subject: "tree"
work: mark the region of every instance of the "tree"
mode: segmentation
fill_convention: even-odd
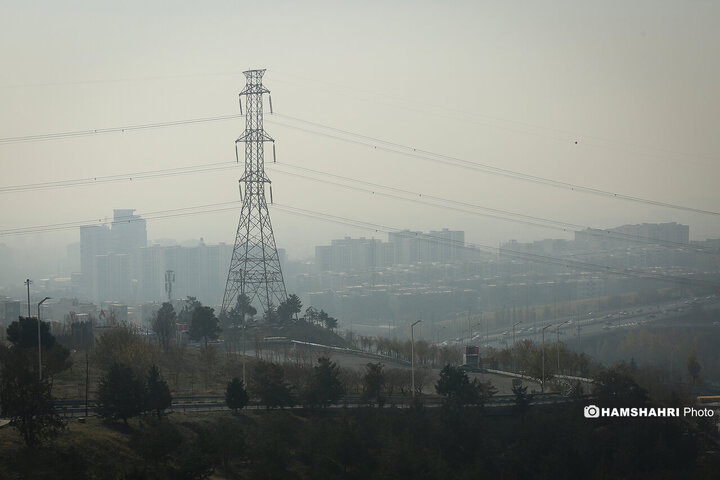
[[[308,306],[306,309],[305,314],[303,318],[308,323],[313,324],[317,323],[318,319],[318,311],[311,306]]]
[[[47,377],[40,381],[36,370],[30,366],[35,364],[28,361],[28,355],[19,348],[8,348],[0,345],[0,416],[10,419],[12,426],[18,429],[27,447],[34,448],[57,435],[64,427],[64,422],[54,409],[54,400],[51,394],[51,383]]]
[[[629,373],[624,365],[620,365],[613,368],[600,372],[597,376],[598,385],[595,391],[598,405],[604,407],[641,407],[646,405],[648,399],[647,394],[644,389],[640,387]]]
[[[248,296],[246,294],[242,294],[237,297],[236,305],[230,310],[229,317],[233,325],[238,326],[242,325],[242,316],[244,312],[247,321],[248,317],[252,317],[257,314],[257,309],[253,307]]]
[[[422,367],[424,368],[415,368],[415,389],[416,387],[415,395],[422,395],[425,386],[431,377],[431,372],[428,368]]]
[[[6,330],[7,339],[14,347],[27,356],[28,368],[37,370],[38,324],[37,319],[32,317],[19,317],[19,320],[11,323]],[[40,321],[40,327],[43,369],[43,377],[51,377],[55,374],[68,369],[71,365],[69,360],[70,352],[56,342],[55,338],[50,332],[49,323]]]
[[[160,419],[165,410],[171,406],[172,402],[172,397],[168,385],[160,376],[160,372],[155,364],[151,368],[147,378],[146,403],[145,409],[150,412],[154,412]]]
[[[533,395],[527,393],[528,387],[518,384],[512,386],[512,392],[515,397],[515,408],[518,412],[522,413],[528,409],[532,401]]]
[[[232,381],[227,383],[225,397],[226,405],[232,410],[236,412],[246,406],[249,400],[243,381],[236,377],[232,379]]]
[[[291,393],[291,388],[285,383],[283,369],[279,365],[261,360],[255,366],[251,374],[249,381],[249,388],[251,393],[259,398],[261,404],[265,405],[266,408],[291,406],[295,403]]]
[[[445,404],[459,406],[471,404],[480,406],[484,405],[486,399],[495,393],[496,389],[488,383],[482,383],[475,379],[471,382],[467,376],[466,372],[457,367],[452,366],[448,364],[441,370],[439,378],[435,388],[437,393],[446,397]]]
[[[324,325],[326,329],[333,331],[336,327],[337,329],[338,322],[339,321],[335,318],[326,314],[326,316],[323,320]]]
[[[328,313],[321,309],[317,314],[316,318],[318,325],[327,327],[328,322],[331,322],[331,318]]]
[[[143,340],[141,336],[131,329],[125,326],[116,326],[103,334],[98,340],[93,355],[95,362],[104,370],[108,370],[113,364],[117,364],[131,365],[140,372],[144,372],[148,370],[154,362],[156,349]]]
[[[37,318],[31,317],[19,317],[19,321],[14,321],[6,328],[7,340],[13,344],[13,346],[23,349],[37,348],[38,342],[37,330],[38,326],[38,322]],[[56,339],[50,332],[50,326],[48,322],[40,321],[41,346],[45,349],[52,347],[56,344]]]
[[[202,306],[201,302],[198,301],[196,297],[188,296],[185,301],[185,304],[182,309],[178,317],[178,322],[188,325],[191,323],[193,312],[198,308]]]
[[[227,351],[231,353],[237,351],[241,337],[242,330],[247,322],[258,312],[251,304],[249,298],[246,294],[242,294],[237,297],[236,305],[229,310],[221,313],[219,319],[223,329],[224,337],[226,344]]]
[[[263,317],[263,323],[270,325],[276,325],[280,322],[280,318],[278,314],[277,311],[271,303],[264,312]]]
[[[192,318],[188,332],[191,339],[195,341],[203,339],[206,347],[209,339],[213,340],[217,339],[221,330],[218,325],[218,320],[214,314],[214,309],[206,306],[200,306],[195,309],[192,314]]]
[[[297,295],[291,294],[286,300],[280,303],[277,309],[277,313],[279,317],[279,321],[282,323],[287,323],[291,322],[294,317],[301,311],[302,307],[302,303]]]
[[[361,401],[364,403],[372,403],[375,401],[381,405],[385,401],[381,393],[385,383],[385,379],[383,373],[383,369],[384,365],[381,363],[368,363],[366,366],[366,372],[362,379],[363,389],[361,396]]]
[[[321,357],[317,359],[318,365],[313,368],[313,372],[307,385],[303,396],[306,404],[310,406],[319,406],[326,408],[331,404],[335,403],[345,394],[345,388],[339,378],[340,370],[336,363],[331,361],[326,357]]]
[[[693,381],[694,386],[701,370],[701,366],[697,360],[696,351],[693,349],[690,353],[687,359],[686,364],[687,369],[689,374]]]
[[[165,352],[166,350],[167,352],[170,342],[174,337],[176,330],[177,317],[172,304],[165,302],[156,314],[152,324],[153,331],[157,334],[158,342]]]
[[[116,363],[112,365],[106,375],[100,378],[97,395],[97,410],[99,415],[105,418],[120,419],[127,425],[127,419],[138,415],[144,411],[146,404],[146,389],[144,384],[130,367]]]

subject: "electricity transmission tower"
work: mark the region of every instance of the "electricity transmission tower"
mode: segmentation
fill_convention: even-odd
[[[240,109],[242,114],[242,96],[246,96],[246,127],[244,133],[235,142],[236,158],[239,163],[238,144],[244,144],[245,156],[245,167],[243,177],[239,180],[242,208],[226,285],[221,312],[230,311],[239,295],[247,295],[251,303],[259,302],[265,312],[272,306],[277,307],[287,296],[265,195],[267,183],[272,203],[272,190],[271,183],[264,170],[264,142],[273,142],[274,154],[274,140],[263,130],[263,93],[271,93],[261,84],[265,69],[243,71],[246,78],[246,86],[240,93]],[[269,97],[270,110],[272,114],[272,102]]]

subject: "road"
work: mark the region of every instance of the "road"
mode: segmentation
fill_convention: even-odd
[[[696,305],[713,310],[720,310],[720,298],[716,294],[711,296],[690,298],[657,304],[636,307],[632,309],[622,309],[605,312],[601,315],[593,313],[586,314],[579,318],[577,314],[558,318],[552,321],[536,322],[532,325],[521,324],[515,330],[515,341],[530,339],[537,343],[541,342],[541,329],[548,325],[553,325],[545,331],[545,342],[553,342],[557,335],[555,326],[564,323],[560,328],[559,332],[561,338],[566,337],[574,338],[579,336],[586,337],[605,334],[620,329],[636,328],[645,325],[661,324],[673,321],[686,313]],[[476,334],[471,339],[467,336],[453,340],[443,341],[439,345],[458,344],[469,344],[481,345],[485,347],[504,348],[512,344],[512,330],[507,328],[501,328],[488,331],[486,334]],[[714,327],[720,328],[720,323],[715,323]]]

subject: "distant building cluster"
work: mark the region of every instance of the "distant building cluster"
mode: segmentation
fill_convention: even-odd
[[[209,305],[221,304],[229,267],[233,246],[223,243],[215,245],[206,245],[201,238],[199,245],[190,247],[176,246],[162,246],[156,245],[140,249],[138,253],[138,268],[137,277],[138,291],[136,297],[137,301],[156,301],[167,297],[165,275],[168,270],[173,271],[174,282],[172,286],[173,298],[196,297],[202,302]]]
[[[577,231],[574,239],[546,239],[528,243],[510,241],[501,245],[498,254],[482,253],[465,243],[465,232],[447,229],[425,232],[406,230],[388,233],[387,240],[363,237],[332,240],[329,245],[316,246],[314,262],[287,262],[284,250],[278,249],[289,292],[298,294],[304,303],[334,313],[343,323],[392,325],[415,318],[442,319],[449,314],[501,310],[511,306],[554,305],[557,301],[604,297],[634,291],[649,291],[669,285],[662,275],[704,278],[720,272],[720,239],[689,242],[689,226],[675,223],[644,224]],[[55,298],[42,307],[41,317],[69,324],[93,317],[99,326],[128,320],[147,326],[162,302],[168,299],[166,276],[172,270],[172,296],[176,309],[182,309],[181,297],[194,296],[204,304],[217,307],[222,301],[233,246],[228,244],[206,245],[203,240],[190,245],[148,245],[145,221],[132,210],[116,210],[110,226],[81,226],[80,259],[81,272],[72,276],[72,288],[56,280],[39,278],[36,283]],[[0,324],[26,313],[24,300],[0,298]],[[603,268],[651,273],[656,279],[607,275]],[[602,268],[572,269],[562,262],[543,260],[564,259]]]
[[[514,253],[525,253],[541,255],[561,255],[592,252],[598,254],[605,252],[633,248],[655,248],[659,247],[682,248],[690,245],[689,236],[689,226],[671,222],[673,223],[626,225],[609,229],[587,229],[575,232],[574,241],[559,239],[547,239],[526,243],[522,243],[512,240],[500,246],[500,255],[506,257],[512,257]]]
[[[658,245],[682,247],[690,244],[689,235],[689,226],[673,222],[671,223],[651,224],[645,223],[637,225],[626,225],[605,230],[595,229],[588,229],[575,232],[575,242],[577,250],[586,251],[597,251],[636,247],[640,243],[656,242]]]
[[[85,297],[98,301],[112,298],[125,300],[133,297],[134,258],[139,249],[147,246],[146,220],[134,214],[134,210],[116,208],[110,228],[104,225],[80,227],[80,248],[81,276],[79,280],[81,291]]]
[[[388,243],[377,239],[368,239],[364,237],[353,239],[349,237],[332,241],[331,245],[315,246],[315,268],[317,272],[336,272],[365,271],[375,268],[389,267],[395,265],[409,265],[417,263],[459,263],[466,259],[464,232],[446,229],[426,233],[407,230],[388,233]]]
[[[204,303],[214,305],[221,302],[232,252],[232,245],[221,243],[217,245],[206,245],[201,239],[198,245],[192,247],[147,245],[146,221],[131,210],[115,210],[111,226],[85,226],[80,228],[80,246],[81,274],[75,278],[81,296],[99,304],[105,301],[114,301],[124,303],[135,303],[161,300],[167,297],[165,278],[166,271],[171,270],[175,273],[172,288],[174,298],[194,296]]]

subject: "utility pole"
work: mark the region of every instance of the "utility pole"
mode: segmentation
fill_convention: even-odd
[[[239,181],[242,202],[241,213],[227,279],[221,312],[229,312],[238,296],[247,295],[251,303],[257,300],[266,312],[272,307],[286,300],[287,296],[265,195],[266,187],[269,191],[272,204],[272,185],[264,170],[264,143],[273,142],[273,158],[275,154],[274,141],[263,129],[263,94],[271,92],[262,85],[262,78],[265,70],[245,70],[246,85],[239,95],[246,98],[246,127],[244,133],[235,141],[236,159],[239,163],[238,144],[244,144],[245,158],[244,174]],[[269,98],[270,111],[272,114],[272,102]],[[242,114],[242,101],[240,107]]]
[[[30,286],[33,282],[29,279],[25,279],[27,280],[23,283],[27,286],[27,300],[28,314],[28,318],[31,318],[30,294]]]
[[[89,343],[86,338],[87,332],[87,328],[90,328],[92,334],[92,323],[88,320],[85,325],[83,329],[83,337],[85,350],[86,372],[85,397],[85,418],[89,417],[88,416],[89,376],[89,359],[88,357]]]
[[[471,313],[469,309],[468,312],[468,327],[469,333],[468,342],[468,346],[471,344],[472,340],[472,334],[471,317]]]
[[[543,328],[542,329],[542,375],[541,392],[545,393],[544,392],[545,378],[545,355],[544,340],[545,330],[551,327],[553,325],[548,325]]]
[[[486,328],[486,332],[485,343],[488,344],[489,340],[489,316],[485,318]],[[481,320],[483,315],[483,314],[481,311]]]
[[[562,325],[566,324],[570,321],[566,319],[566,321],[558,325],[557,325],[556,329],[557,339],[556,347],[557,353],[557,369],[558,375],[560,372],[560,357],[559,346],[560,342],[559,337],[559,329]]]
[[[40,312],[40,308],[43,303],[52,297],[46,297],[38,303],[37,326],[38,348],[38,366],[39,380],[42,381],[42,358],[41,354],[42,350],[41,345],[41,329]]]
[[[243,361],[242,365],[243,371],[243,382],[244,388],[247,388],[246,377],[246,331],[245,326],[246,328],[245,321],[245,308],[243,308],[242,315],[242,319],[243,351]]]
[[[412,397],[415,398],[415,386],[414,365],[414,327],[423,320],[419,320],[411,324],[411,366],[412,388]]]
[[[524,322],[522,321],[518,321],[518,322],[512,325],[512,338],[513,346],[511,350],[511,355],[512,361],[513,371],[515,371],[515,364],[514,360],[515,352],[515,343],[516,345],[515,338],[515,327],[520,324]]]

